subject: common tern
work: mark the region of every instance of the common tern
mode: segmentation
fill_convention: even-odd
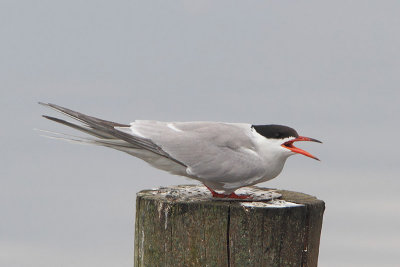
[[[306,151],[294,146],[294,142],[303,141],[321,142],[315,139],[301,136],[291,127],[280,125],[255,125],[244,123],[232,123],[199,121],[191,122],[165,122],[149,120],[136,120],[129,124],[117,123],[93,117],[54,104],[40,103],[39,104],[49,107],[76,120],[79,124],[53,117],[42,115],[48,119],[63,124],[91,135],[91,137],[78,137],[66,135],[56,138],[108,147],[125,152],[143,160],[154,167],[171,173],[201,181],[211,192],[213,197],[246,199],[248,195],[237,195],[234,191],[239,188],[252,185],[270,180],[279,175],[282,170],[287,158],[292,155],[299,154],[318,160],[317,158]]]

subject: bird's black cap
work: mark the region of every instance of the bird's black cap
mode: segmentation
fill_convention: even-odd
[[[294,129],[287,126],[270,124],[272,125],[252,125],[252,129],[253,128],[261,135],[267,138],[278,139],[283,139],[289,137],[299,137],[298,133]]]

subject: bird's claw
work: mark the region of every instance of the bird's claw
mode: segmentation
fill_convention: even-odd
[[[248,195],[238,195],[233,192],[229,194],[224,194],[218,193],[213,190],[207,186],[206,186],[207,188],[211,193],[214,198],[222,198],[239,199],[252,199],[252,196]]]

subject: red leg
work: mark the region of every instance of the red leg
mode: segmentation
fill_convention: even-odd
[[[222,194],[216,192],[206,185],[205,185],[207,189],[211,192],[212,196],[216,198],[224,198],[241,199],[251,199],[252,197],[248,195],[238,195],[233,192],[232,193],[228,195]]]

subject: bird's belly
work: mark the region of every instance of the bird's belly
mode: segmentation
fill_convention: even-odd
[[[277,177],[281,172],[284,166],[284,161],[281,162],[283,163],[272,166],[268,166],[263,174],[264,175],[253,177],[241,177],[240,179],[232,180],[227,179],[220,184],[222,184],[222,188],[228,190],[237,189],[241,187],[254,185],[259,183],[268,181],[273,179]]]
[[[231,182],[227,181],[228,182],[224,182],[222,187],[225,189],[237,189],[241,187],[254,185],[259,183],[268,181],[278,176],[276,175],[272,176],[268,175],[269,176],[257,177],[247,179],[243,179],[239,181],[235,182]]]

